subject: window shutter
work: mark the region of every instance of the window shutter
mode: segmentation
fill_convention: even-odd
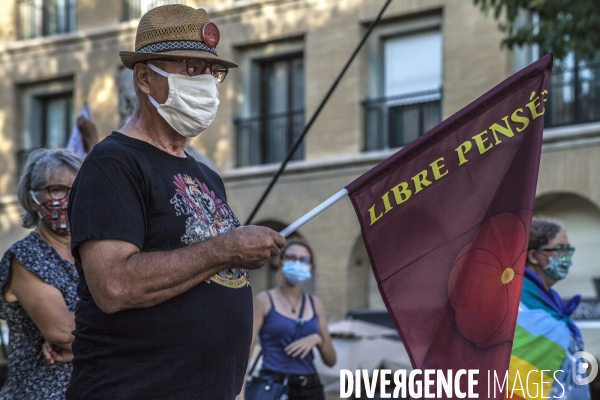
[[[384,96],[387,97],[440,89],[442,85],[442,38],[440,32],[428,32],[399,37],[386,40],[384,44]]]

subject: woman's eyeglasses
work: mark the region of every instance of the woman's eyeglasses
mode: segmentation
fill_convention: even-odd
[[[61,185],[51,185],[36,189],[32,189],[33,192],[39,192],[46,191],[49,195],[51,199],[56,200],[61,200],[65,198],[69,193],[72,188],[67,186]]]
[[[541,251],[546,252],[556,252],[558,255],[563,256],[572,256],[575,250],[575,248],[571,246],[566,246],[562,245],[554,248],[542,248]]]
[[[287,254],[282,257],[284,261],[299,261],[306,264],[310,264],[311,262],[311,258],[306,256],[297,257],[293,255],[287,255]]]
[[[204,60],[200,59],[170,59],[164,58],[166,59],[155,59],[161,61],[178,62],[182,62],[186,64],[186,72],[188,76],[197,76],[203,74],[206,69],[208,68],[213,76],[214,76],[219,83],[224,80],[228,72],[228,68],[222,64],[216,63],[210,63]]]

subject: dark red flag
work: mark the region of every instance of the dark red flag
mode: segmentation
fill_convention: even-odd
[[[493,381],[495,371],[501,383],[508,368],[517,314],[540,160],[545,106],[553,56],[549,54],[506,80],[454,115],[347,186],[350,197],[361,225],[362,234],[381,295],[410,356],[413,368],[451,370],[478,369],[476,392],[482,398],[503,398],[502,393],[488,394],[488,370]],[[461,391],[466,390],[466,378],[461,377]],[[444,395],[436,398],[455,398]]]

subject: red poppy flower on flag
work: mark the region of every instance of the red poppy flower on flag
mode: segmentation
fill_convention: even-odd
[[[360,177],[346,187],[360,223],[363,238],[382,297],[406,348],[414,368],[447,370],[476,369],[480,371],[476,392],[480,398],[488,398],[488,371],[502,379],[508,368],[517,313],[539,166],[547,91],[552,64],[552,56],[548,55],[509,78],[445,121]],[[459,387],[464,390],[465,382],[461,380]]]
[[[451,271],[448,284],[449,301],[455,313],[455,318],[458,329],[465,338],[480,347],[486,348],[507,340],[512,340],[516,322],[521,284],[523,277],[523,270],[527,253],[528,235],[527,221],[531,221],[531,212],[523,211],[518,214],[504,213],[493,216],[484,222],[479,228],[473,239],[457,256]]]

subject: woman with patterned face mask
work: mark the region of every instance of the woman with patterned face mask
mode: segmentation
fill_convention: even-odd
[[[566,232],[558,222],[554,221],[535,218],[532,227],[532,232],[530,236],[530,241],[527,262],[528,269],[536,274],[542,282],[545,289],[549,291],[551,286],[566,277],[572,264],[572,257],[575,250],[570,244]]]
[[[254,317],[252,349],[259,339],[263,358],[260,376],[281,383],[288,377],[289,400],[309,399],[314,400],[325,399],[323,389],[313,362],[313,349],[317,348],[326,366],[333,366],[337,360],[329,332],[324,308],[320,299],[314,295],[303,293],[303,283],[311,277],[314,269],[314,258],[312,250],[305,242],[290,239],[281,251],[279,263],[281,274],[280,285],[276,288],[261,292],[254,298]],[[300,326],[296,326],[299,319],[303,320]],[[245,399],[241,393],[237,399]]]
[[[74,311],[78,298],[76,291],[78,278],[70,248],[70,235],[67,208],[70,190],[81,165],[81,159],[69,151],[62,149],[47,150],[41,149],[31,153],[20,179],[18,189],[18,198],[24,210],[22,217],[24,228],[35,228],[29,235],[13,244],[6,252],[0,262],[0,286],[2,290],[0,297],[0,318],[6,320],[10,331],[8,360],[9,378],[0,392],[0,398],[38,399],[49,398],[63,398],[71,375],[72,367],[70,362],[73,356],[71,350],[72,332],[75,328]]]
[[[561,222],[544,218],[533,218],[531,229],[518,315],[512,351],[508,387],[513,387],[517,379],[517,370],[520,377],[526,376],[531,370],[544,371],[540,381],[540,394],[538,398],[546,397],[570,400],[583,400],[590,399],[589,386],[577,384],[573,377],[585,373],[573,359],[574,354],[584,349],[581,333],[570,317],[579,304],[582,296],[578,295],[566,302],[550,287],[566,277],[572,264],[572,257],[575,250],[570,243],[565,229]]]

